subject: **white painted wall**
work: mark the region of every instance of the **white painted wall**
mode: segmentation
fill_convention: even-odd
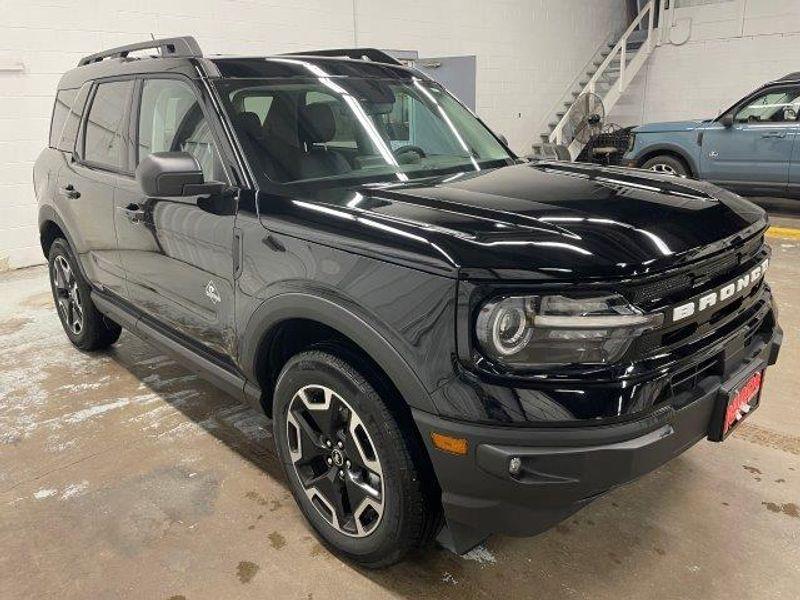
[[[609,116],[610,121],[624,126],[651,122],[713,117],[747,93],[765,82],[799,70],[798,50],[800,46],[800,0],[676,0],[676,7],[668,42],[658,46]]]
[[[610,32],[623,30],[626,19],[625,0],[485,0],[477,2],[458,0],[310,0],[168,0],[106,0],[102,2],[82,0],[0,0],[0,270],[42,262],[31,182],[32,163],[46,142],[54,91],[60,74],[76,65],[79,57],[105,48],[148,39],[151,33],[157,36],[195,35],[205,53],[260,54],[327,47],[369,46],[420,51],[420,56],[477,54],[477,112],[498,131],[506,135],[514,149],[526,154],[539,132],[535,128]],[[24,73],[6,69],[18,61],[25,64]]]

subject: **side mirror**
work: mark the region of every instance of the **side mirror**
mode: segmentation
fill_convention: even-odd
[[[149,197],[175,197],[214,193],[218,193],[224,186],[217,182],[205,183],[203,173],[200,166],[194,156],[186,152],[161,152],[151,154],[142,159],[136,170],[136,179],[145,195]]]
[[[720,124],[721,124],[726,128],[732,127],[734,123],[734,119],[732,113],[725,113],[719,120]]]

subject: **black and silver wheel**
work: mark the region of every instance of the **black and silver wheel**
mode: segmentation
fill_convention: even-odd
[[[420,452],[420,446],[401,415],[351,363],[329,351],[316,350],[298,354],[288,361],[277,380],[273,410],[276,445],[294,496],[304,515],[324,543],[333,550],[364,566],[379,567],[398,561],[410,549],[428,542],[438,529],[440,510],[433,480]]]
[[[659,155],[648,160],[642,164],[642,168],[662,174],[683,177],[687,177],[689,173],[685,164],[679,159],[675,157],[667,155]]]
[[[73,344],[83,350],[99,350],[112,344],[119,338],[121,328],[98,312],[91,299],[89,287],[80,273],[68,243],[62,237],[54,241],[50,249],[48,263],[52,293],[59,317],[65,332]]]
[[[64,327],[70,331],[76,336],[80,336],[83,330],[84,315],[83,308],[78,290],[77,279],[64,255],[59,254],[54,259],[51,269],[51,278],[53,282],[55,302]]]
[[[359,537],[369,535],[380,523],[384,507],[383,473],[380,458],[371,437],[358,414],[348,402],[329,387],[312,384],[299,389],[291,400],[286,420],[288,448],[295,472],[313,506],[333,528],[345,535]]]

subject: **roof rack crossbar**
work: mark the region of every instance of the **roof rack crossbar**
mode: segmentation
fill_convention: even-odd
[[[396,65],[403,65],[400,61],[383,51],[375,48],[344,48],[340,49],[330,49],[285,53],[284,55],[344,57],[356,60],[362,60],[367,59],[371,61]]]
[[[112,58],[123,58],[132,52],[141,50],[158,49],[162,57],[202,57],[203,55],[198,43],[192,36],[182,36],[184,37],[165,38],[130,44],[110,49],[83,57],[77,65],[82,66]]]

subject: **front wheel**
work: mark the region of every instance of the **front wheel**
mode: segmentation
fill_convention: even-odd
[[[351,364],[329,352],[316,350],[299,354],[289,360],[280,374],[275,390],[274,431],[277,449],[285,470],[291,490],[303,514],[321,539],[329,548],[364,566],[376,568],[397,562],[412,548],[425,544],[435,533],[439,508],[419,459],[418,443],[408,429],[400,426],[401,421],[387,402]]]
[[[679,159],[675,157],[667,155],[660,155],[650,159],[643,163],[641,168],[653,171],[658,173],[682,177],[687,177],[689,173],[688,169],[684,163]]]

